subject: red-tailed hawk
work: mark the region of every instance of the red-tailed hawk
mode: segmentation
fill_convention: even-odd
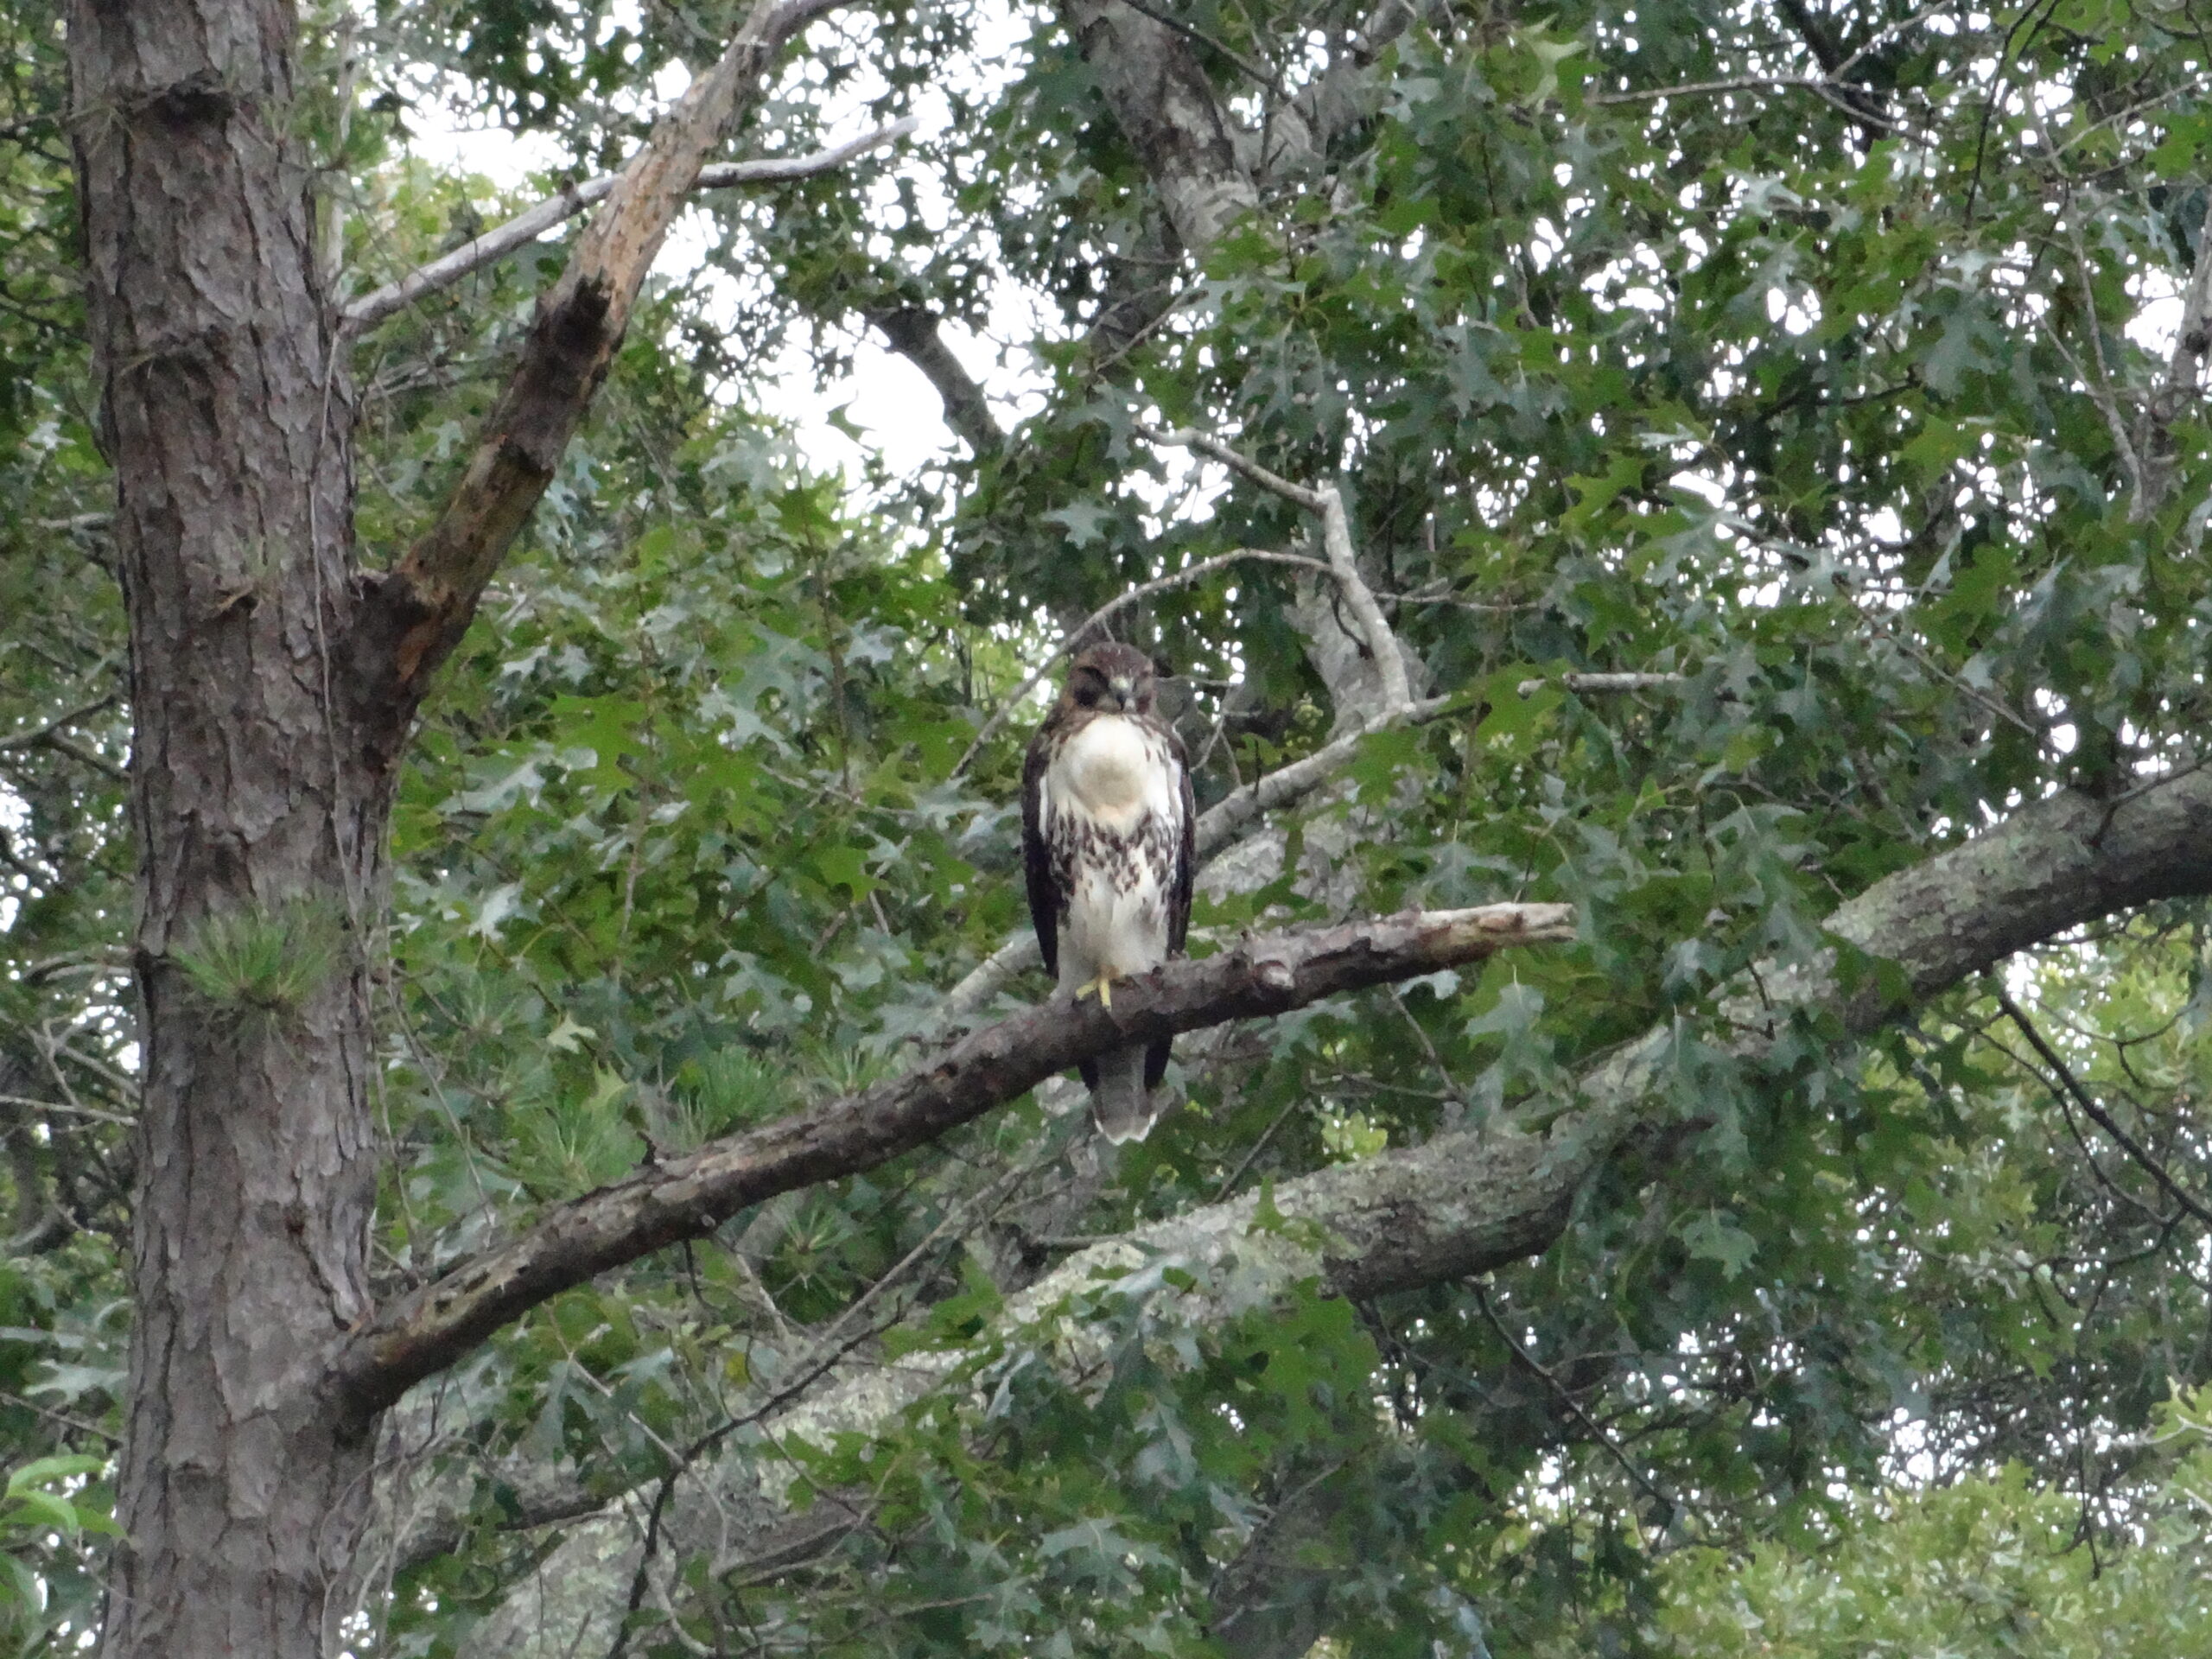
[[[1079,997],[1094,992],[1110,1007],[1112,980],[1147,972],[1183,950],[1191,906],[1194,857],[1192,791],[1183,745],[1154,710],[1155,672],[1150,659],[1132,646],[1111,643],[1088,648],[1076,658],[1058,702],[1030,744],[1024,769],[1023,838],[1030,908],[1046,970]],[[1164,1074],[1171,1046],[1163,1041],[1108,1052],[1081,1066],[1098,1128],[1116,1143],[1142,1138],[1160,1112],[1153,1096]]]

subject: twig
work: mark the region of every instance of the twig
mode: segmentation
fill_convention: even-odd
[[[1719,79],[1607,93],[1586,93],[1586,102],[1600,105],[1622,105],[1681,97],[1711,96],[1738,92],[1769,90],[1803,90],[1827,95],[1837,89],[1827,77],[1796,75],[1752,75]],[[1880,121],[1881,125],[1896,126],[1894,122]],[[1849,111],[1857,118],[1861,111]]]
[[[2141,1215],[2152,1224],[2171,1230],[2186,1213],[2177,1208],[2171,1215],[2161,1214],[2155,1206],[2131,1192],[2104,1168],[2082,1129],[2072,1103],[2064,1089],[2043,1075],[2033,1063],[1985,1027],[1980,1035],[1986,1041],[2031,1076],[2049,1092],[2059,1109],[2069,1138],[2082,1155],[2084,1163],[2099,1185],[2115,1199]],[[1924,1080],[1922,1087],[1935,1094],[1935,1089]]]
[[[2102,320],[2098,311],[2096,295],[2078,213],[2067,213],[2067,229],[2075,257],[2075,271],[2082,290],[2085,320],[2096,369],[2096,382],[2088,390],[2105,417],[2131,482],[2134,497],[2129,515],[2131,522],[2139,522],[2149,510],[2147,477],[2133,438],[2121,416],[2103,342]]]
[[[1681,1512],[1681,1506],[1638,1468],[1605,1427],[1593,1420],[1563,1383],[1549,1370],[1522,1348],[1499,1319],[1480,1283],[1471,1286],[1478,1307],[1515,1358],[1543,1382],[1571,1414],[1625,1472],[1632,1482],[1662,1508],[1668,1522]]]
[[[1237,1184],[1297,1108],[1306,1103],[1302,1096],[1294,1096],[1254,1143],[1236,1166],[1215,1191],[1211,1202],[1219,1204]]]
[[[0,1093],[0,1105],[32,1109],[43,1112],[56,1113],[128,1128],[135,1127],[137,1121],[135,1117],[75,1103],[47,1101],[28,1096]]]
[[[2133,1162],[2145,1170],[2181,1207],[2201,1223],[2212,1226],[2212,1211],[2184,1189],[2158,1160],[2126,1132],[2103,1106],[2095,1101],[2008,993],[2000,985],[1994,995],[2000,1008],[2023,1034],[2087,1116],[2098,1124]]]
[[[63,728],[111,706],[117,702],[118,694],[111,691],[54,717],[37,728],[0,739],[0,751],[26,748],[47,743]]]
[[[1141,0],[1121,0],[1122,3],[1149,19],[1219,54],[1249,79],[1262,87],[1280,93],[1282,90],[1279,77],[1260,67],[1218,39]]]
[[[665,1510],[683,1474],[737,1430],[760,1421],[808,1389],[861,1346],[880,1336],[887,1325],[872,1325],[859,1331],[833,1350],[826,1334],[800,1367],[796,1382],[787,1377],[748,1411],[730,1416],[671,1456],[649,1509],[638,1566],[630,1589],[626,1613],[633,1616],[639,1611],[649,1584],[649,1569],[657,1552]],[[633,1630],[626,1617],[607,1659],[622,1659]],[[858,1303],[841,1316],[829,1335],[833,1335],[858,1308]]]
[[[1878,30],[1835,67],[1832,78],[1839,79],[1856,67],[1871,54],[1894,39],[1955,4],[1957,0],[1932,0],[1930,3],[1907,16]]]
[[[69,1430],[96,1438],[115,1446],[121,1444],[121,1436],[95,1424],[42,1405],[25,1395],[0,1390],[0,1400],[33,1413]]]
[[[1605,93],[1585,93],[1586,103],[1604,106],[1649,103],[1667,99],[1718,95],[1738,92],[1807,90],[1856,124],[1924,138],[1926,134],[1909,124],[1874,111],[1862,104],[1853,102],[1846,95],[1856,92],[1868,100],[1878,95],[1871,89],[1825,76],[1785,75],[1751,75],[1707,81]],[[1868,132],[1869,140],[1879,135]]]
[[[1466,599],[1451,591],[1450,578],[1440,578],[1436,582],[1408,592],[1377,593],[1377,599],[1395,605],[1427,605],[1447,606],[1481,614],[1512,614],[1546,608],[1542,601],[1485,601]]]
[[[1387,994],[1410,1028],[1452,1103],[1464,1111],[1468,1105],[1465,1097],[1425,1028],[1406,1003],[1397,987],[1393,985],[1385,988]]]
[[[35,741],[17,745],[0,746],[0,753],[5,749],[38,747],[64,755],[118,783],[127,783],[130,776],[126,769],[99,753],[60,735],[58,732],[48,730],[37,734]]]
[[[2131,512],[2145,499],[2145,479],[2134,444],[2120,416],[2106,369],[2101,343],[2098,349],[2099,375],[2093,377],[2059,333],[2048,315],[2039,321],[2044,337],[2081,383],[2083,391],[2099,409],[2128,477],[2132,493]],[[2093,310],[2088,321],[2094,340],[2100,327]]]
[[[1228,795],[1201,816],[1196,827],[1197,856],[1203,858],[1226,844],[1246,823],[1267,812],[1280,810],[1317,789],[1352,758],[1363,741],[1400,724],[1423,725],[1462,704],[1458,698],[1437,697],[1412,702],[1382,711],[1300,760],[1281,768]]]
[[[530,243],[611,194],[623,175],[612,174],[570,185],[519,215],[398,279],[348,303],[340,314],[340,327],[346,333],[359,333],[376,325],[422,297],[452,285],[474,271]],[[908,117],[830,148],[799,156],[765,158],[704,166],[700,169],[694,189],[716,189],[752,183],[787,181],[832,170],[867,151],[912,134],[918,123]]]
[[[977,753],[1056,664],[1088,639],[1095,630],[1120,611],[1151,595],[1198,579],[1239,562],[1261,562],[1301,567],[1333,575],[1332,566],[1304,556],[1249,549],[1243,549],[1211,557],[1185,569],[1138,585],[1103,606],[1063,637],[1063,640],[979,729],[949,774],[950,779],[961,776]]]

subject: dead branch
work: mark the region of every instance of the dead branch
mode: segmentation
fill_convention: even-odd
[[[1527,698],[1547,685],[1555,684],[1578,693],[1613,693],[1669,688],[1687,683],[1688,677],[1679,672],[1569,672],[1553,677],[1533,677],[1518,683],[1518,695]]]
[[[768,69],[786,41],[842,0],[759,0],[722,57],[665,112],[578,239],[563,273],[543,296],[520,361],[439,518],[388,573],[369,578],[356,636],[354,689],[378,711],[388,763],[395,759],[429,677],[466,632],[485,585],[541,496],[607,372],[652,264],[709,155],[746,109],[761,95]]]
[[[340,330],[348,334],[364,332],[425,296],[441,290],[533,241],[612,194],[624,175],[613,174],[564,186],[559,193],[404,276],[348,302],[340,313]],[[912,134],[918,124],[912,117],[874,130],[835,146],[798,156],[764,158],[702,167],[692,189],[719,189],[754,183],[789,181],[836,169],[859,156]]]

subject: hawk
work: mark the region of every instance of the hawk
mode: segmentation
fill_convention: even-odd
[[[1078,998],[1094,993],[1109,1007],[1112,981],[1148,971],[1183,950],[1192,900],[1194,853],[1193,796],[1185,755],[1179,740],[1155,711],[1155,670],[1149,658],[1130,645],[1110,643],[1089,647],[1076,658],[1058,702],[1030,742],[1023,775],[1023,842],[1030,908],[1046,970]],[[1081,1066],[1099,1131],[1115,1143],[1143,1138],[1160,1112],[1153,1096],[1165,1073],[1171,1044],[1164,1039],[1105,1053]]]

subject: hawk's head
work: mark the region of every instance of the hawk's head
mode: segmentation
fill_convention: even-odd
[[[1061,713],[1080,711],[1147,715],[1153,714],[1156,689],[1156,670],[1151,658],[1132,645],[1110,642],[1088,647],[1076,658],[1062,695]]]

